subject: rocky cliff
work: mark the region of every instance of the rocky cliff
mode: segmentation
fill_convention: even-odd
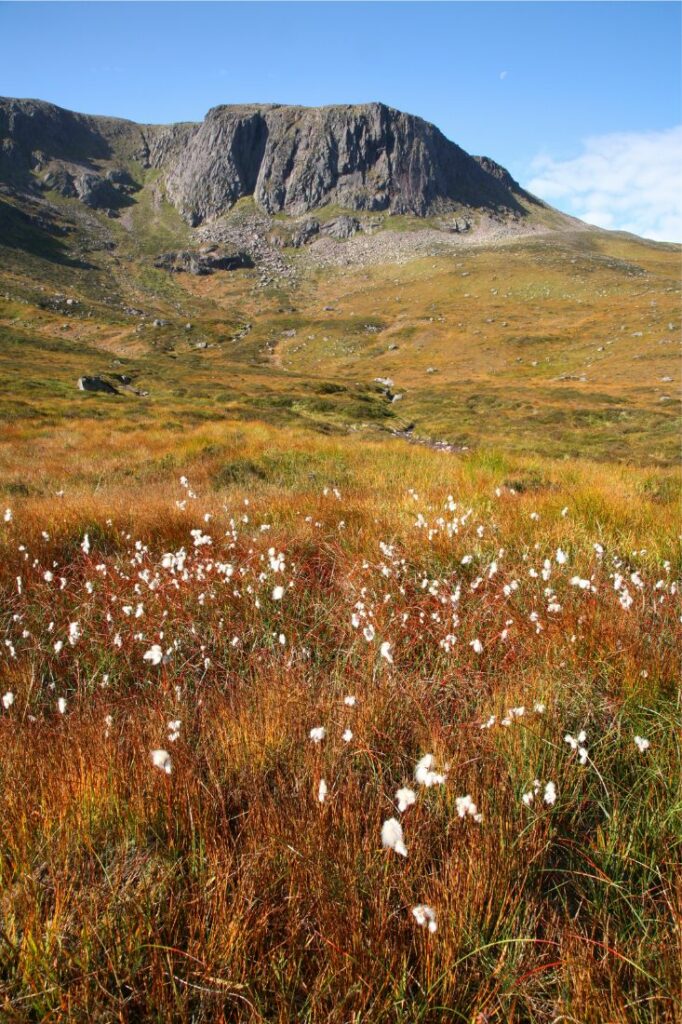
[[[167,197],[191,226],[217,218],[242,198],[250,195],[265,213],[287,212],[295,215],[331,204],[348,209],[386,211],[424,216],[465,207],[523,214],[519,199],[524,193],[505,170],[488,158],[473,158],[426,121],[377,103],[316,108],[277,105],[221,106],[211,109],[202,123],[164,126],[139,125],[129,121],[77,114],[41,101],[0,99],[0,182],[29,191],[53,189],[110,212],[129,202],[147,168],[158,168]]]

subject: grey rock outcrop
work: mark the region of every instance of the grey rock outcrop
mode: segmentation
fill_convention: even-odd
[[[156,184],[191,226],[215,220],[245,197],[253,197],[257,207],[268,216],[284,211],[296,217],[331,203],[347,210],[407,213],[423,217],[466,208],[524,215],[519,196],[527,197],[507,172],[488,157],[472,158],[429,122],[378,103],[313,108],[277,105],[218,106],[209,111],[202,124],[142,125],[119,119],[78,114],[41,101],[0,99],[0,181],[35,193],[50,187],[98,209],[114,209],[131,201],[132,192],[143,185],[139,167],[161,170]]]
[[[360,221],[356,218],[346,215],[342,215],[328,222],[323,228],[321,233],[340,240],[344,240],[354,236],[360,229]]]
[[[81,376],[78,381],[78,388],[83,391],[94,392],[117,395],[119,392],[112,384],[98,376]]]
[[[240,198],[252,195],[259,206],[270,214],[285,211],[297,215],[328,204],[359,210],[378,210],[422,216],[463,205],[519,210],[519,205],[508,185],[443,136],[437,128],[421,119],[377,103],[363,105],[314,108],[281,106],[217,107],[209,111],[204,122],[188,140],[181,159],[168,170],[166,181],[169,197],[189,223],[196,224],[224,213]]]
[[[155,267],[174,273],[186,272],[196,276],[204,276],[209,275],[219,270],[229,271],[237,269],[253,267],[254,263],[250,256],[243,251],[225,252],[218,250],[181,250],[163,253],[155,261]]]

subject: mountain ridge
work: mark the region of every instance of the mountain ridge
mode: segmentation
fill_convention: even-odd
[[[465,207],[510,216],[526,216],[522,200],[541,203],[524,191],[505,169],[488,157],[472,157],[428,121],[380,103],[310,107],[281,104],[218,105],[210,109],[202,122],[179,122],[167,125],[141,124],[127,119],[77,113],[42,100],[0,98],[0,181],[35,192],[53,190],[97,208],[115,210],[125,203],[125,195],[144,183],[135,180],[134,165],[160,171],[166,196],[190,226],[215,220],[246,196],[253,196],[256,205],[271,216],[281,212],[299,215],[331,204],[353,210],[424,216],[449,213]]]

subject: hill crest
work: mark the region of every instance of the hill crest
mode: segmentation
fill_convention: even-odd
[[[358,211],[376,211],[422,217],[465,209],[522,217],[527,213],[520,199],[531,199],[505,170],[489,158],[472,157],[427,121],[379,103],[309,107],[272,104],[219,105],[210,109],[202,122],[147,126],[123,119],[76,113],[43,101],[0,98],[0,182],[36,193],[53,190],[65,196],[79,198],[91,207],[116,211],[134,188],[143,186],[138,169],[159,171],[167,198],[191,227],[218,218],[248,195],[265,214],[289,213],[295,216],[330,205]]]

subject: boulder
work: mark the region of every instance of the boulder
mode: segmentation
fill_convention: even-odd
[[[346,215],[342,215],[326,223],[320,233],[339,240],[349,239],[360,231],[360,221],[353,217]]]
[[[154,262],[155,267],[165,270],[171,273],[189,273],[196,276],[204,276],[212,274],[216,271],[229,271],[244,268],[251,268],[255,265],[248,253],[238,250],[230,252],[226,251],[209,249],[210,250],[185,250],[166,252],[158,256]]]
[[[290,243],[294,248],[299,248],[305,245],[320,232],[320,222],[313,218],[305,220],[302,224],[296,226],[291,236]]]
[[[78,381],[78,388],[83,391],[96,392],[115,395],[119,394],[118,390],[109,382],[97,376],[81,376]]]

